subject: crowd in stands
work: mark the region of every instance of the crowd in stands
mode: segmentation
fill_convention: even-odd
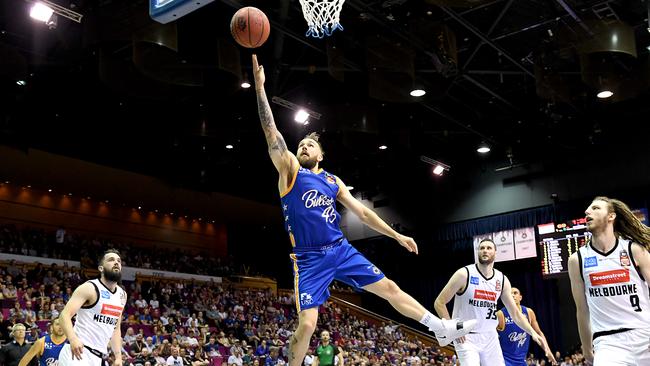
[[[213,257],[204,253],[198,253],[190,255],[178,249],[174,250],[163,248],[142,247],[132,242],[123,242],[113,239],[87,235],[68,231],[62,227],[55,230],[48,231],[38,228],[19,228],[12,224],[0,224],[0,252],[4,253],[69,260],[80,261],[83,268],[95,268],[98,255],[108,248],[114,248],[120,251],[123,257],[129,261],[124,264],[133,267],[217,276],[225,276],[234,274],[236,269],[232,258]],[[169,267],[173,262],[174,268]]]
[[[129,296],[122,324],[124,365],[141,366],[176,365],[208,366],[284,366],[287,362],[288,340],[298,322],[293,295],[277,296],[269,291],[239,290],[217,283],[145,281],[141,282],[122,282]],[[446,355],[439,349],[425,346],[420,340],[406,337],[397,324],[369,323],[350,314],[349,310],[329,301],[319,309],[319,321],[305,364],[310,366],[313,361],[313,351],[318,344],[318,336],[322,330],[329,330],[334,345],[338,346],[347,365],[449,366],[457,364],[455,357]],[[26,324],[28,341],[32,342],[44,334],[50,321],[58,316],[75,288],[87,279],[83,271],[75,267],[42,264],[30,265],[10,261],[0,265],[0,342],[9,342],[9,330],[14,323]],[[155,251],[156,259],[147,251],[126,245],[69,233],[46,232],[39,229],[18,229],[11,225],[0,225],[0,252],[74,260],[84,259],[92,262],[87,267],[95,267],[96,254],[108,247],[115,247],[128,253],[122,255],[127,265],[156,268],[173,263],[179,263],[179,271],[196,272],[194,269],[211,267],[204,265],[192,267],[193,260],[211,260],[217,263],[215,259],[181,257],[180,253]],[[562,359],[562,366],[584,364],[580,353]],[[528,365],[546,365],[545,361],[535,359],[531,354]],[[210,275],[229,271],[228,265],[219,269]]]

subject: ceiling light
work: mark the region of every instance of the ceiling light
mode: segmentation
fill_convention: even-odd
[[[54,11],[53,9],[42,3],[38,2],[33,5],[30,11],[30,15],[33,19],[47,23],[53,15]]]
[[[227,149],[232,149],[235,147],[233,145],[229,144],[224,147]]]
[[[491,151],[491,149],[489,145],[487,143],[483,142],[482,142],[476,150],[478,153],[485,154]]]
[[[604,91],[600,91],[597,95],[598,98],[603,99],[610,98],[614,94],[612,91],[608,90],[602,90]]]
[[[410,93],[411,96],[416,97],[421,97],[425,95],[426,93],[426,91],[422,89],[413,89]]]
[[[441,176],[444,172],[445,170],[449,171],[450,170],[450,166],[439,161],[430,158],[426,156],[420,156],[420,160],[424,162],[433,166],[434,167],[433,172],[436,175]]]
[[[297,111],[295,115],[294,120],[299,123],[305,124],[310,115],[309,114],[309,113],[302,109],[301,109]]]
[[[386,150],[388,147],[385,145],[380,145],[378,148],[381,150]]]
[[[52,192],[52,191],[51,187],[49,190],[48,188],[48,192]]]
[[[241,86],[242,88],[247,89],[251,87],[251,84],[247,81],[242,81]]]
[[[143,208],[140,206],[138,206],[138,210],[141,210]]]
[[[26,85],[26,81],[24,80],[20,80],[16,81],[16,84],[20,86],[24,86]]]
[[[441,176],[444,171],[444,167],[441,165],[436,165],[434,169],[433,170],[433,174]]]
[[[650,50],[650,46],[649,44],[646,48],[649,52]]]

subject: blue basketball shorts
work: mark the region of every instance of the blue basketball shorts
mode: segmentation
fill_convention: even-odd
[[[328,287],[334,279],[341,281],[358,289],[376,282],[385,277],[383,273],[360,253],[344,238],[339,244],[317,250],[291,253],[290,257],[293,263],[294,279],[294,288],[297,311],[320,306],[329,298],[330,294]]]

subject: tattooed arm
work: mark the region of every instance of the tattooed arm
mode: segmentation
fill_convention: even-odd
[[[257,57],[253,54],[253,66],[260,121],[267,141],[269,154],[272,160],[274,165],[280,174],[280,191],[284,191],[289,184],[295,172],[298,168],[298,163],[297,159],[293,153],[289,151],[283,137],[277,129],[274,120],[264,87],[265,77],[263,66],[258,65]],[[282,181],[286,181],[285,185]]]

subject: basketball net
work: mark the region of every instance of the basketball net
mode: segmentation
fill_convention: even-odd
[[[330,36],[336,29],[343,30],[343,28],[339,22],[339,18],[344,0],[300,0],[304,17],[308,25],[307,37],[322,38],[326,36]]]

